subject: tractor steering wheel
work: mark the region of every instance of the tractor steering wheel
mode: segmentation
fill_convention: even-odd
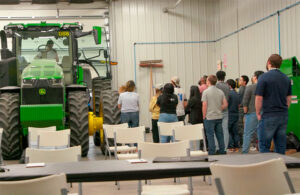
[[[40,52],[44,52],[48,49],[46,47],[48,46],[45,44],[43,44],[38,46],[38,51]],[[45,48],[42,48],[43,47]]]

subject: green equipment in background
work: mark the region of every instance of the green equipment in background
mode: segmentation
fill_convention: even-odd
[[[292,83],[292,97],[291,104],[289,110],[289,117],[288,122],[287,133],[292,132],[300,139],[300,121],[299,123],[300,117],[300,65],[296,57],[293,57],[288,59],[284,59],[280,68],[280,70],[290,78]]]

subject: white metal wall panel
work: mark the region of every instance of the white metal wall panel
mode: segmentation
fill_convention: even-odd
[[[296,56],[299,60],[300,58],[300,8],[300,4],[299,6],[292,8],[288,11],[284,12],[280,15],[281,27],[281,44],[282,54],[283,58],[288,58],[294,56]]]
[[[236,34],[231,36],[220,41],[220,50],[221,48],[219,59],[223,60],[223,69],[226,73],[226,79],[230,79],[229,78],[233,79],[237,77],[239,73],[238,58],[239,60],[238,49],[238,34]],[[221,37],[230,33],[238,29],[237,20],[237,6],[238,0],[221,0],[220,3],[219,10],[220,10],[219,14],[220,22],[220,35]],[[230,11],[227,10],[232,10]]]
[[[134,63],[133,42],[163,42],[186,41],[194,41],[207,40],[206,17],[206,11],[205,0],[185,0],[174,10],[172,10],[168,13],[163,13],[162,8],[176,4],[176,0],[121,0],[112,2],[110,10],[113,17],[110,22],[113,26],[112,30],[115,34],[111,37],[115,37],[115,41],[112,55],[119,64],[115,69],[114,74],[114,78],[115,87],[118,87],[129,80],[134,79]],[[196,84],[200,78],[200,75],[207,74],[208,66],[207,44],[196,44],[176,44],[136,45],[136,61],[138,65],[140,60],[163,59],[164,68],[157,68],[153,70],[153,84],[170,82],[171,77],[176,75],[180,77],[182,86],[189,95],[189,87]],[[137,91],[140,95],[140,124],[150,126],[150,122],[151,116],[148,110],[148,106],[150,98],[150,77],[149,68],[141,68],[136,66],[137,86]]]
[[[297,1],[295,0],[185,0],[174,10],[167,14],[161,11],[163,7],[175,4],[175,0],[122,0],[113,2],[111,10],[114,20],[110,23],[114,23],[116,41],[113,53],[120,65],[116,68],[114,79],[118,86],[133,78],[134,69],[133,42],[184,41],[214,40],[219,38],[271,14]],[[227,66],[227,78],[236,78],[244,74],[251,76],[255,70],[265,70],[266,60],[270,54],[279,52],[278,35],[278,26],[277,15],[268,19],[231,36],[214,43],[200,44],[136,45],[136,59],[138,64],[140,60],[155,59],[163,59],[165,68],[154,70],[153,83],[169,82],[170,78],[175,75],[180,76],[183,87],[188,91],[190,86],[196,83],[202,74],[215,74],[217,67],[217,61],[226,58]],[[281,13],[281,42],[282,54],[284,58],[296,55],[300,52],[299,39],[300,26],[299,6]],[[150,114],[147,109],[149,98],[149,69],[136,67],[138,91],[143,101],[141,107],[141,124],[149,125]]]
[[[273,53],[279,53],[278,30],[278,25],[277,16],[273,16],[238,33],[220,41],[215,44],[215,53],[216,58],[222,59],[226,53],[228,66],[227,75],[234,78],[244,74],[251,76],[255,70],[265,70],[265,65],[268,57]],[[220,33],[216,32],[217,37],[223,36],[256,21],[292,4],[298,2],[295,0],[290,0],[286,1],[278,0],[218,0],[220,11],[218,14],[220,18],[216,17],[215,23],[220,25]],[[299,38],[296,38],[300,35],[299,22],[300,19],[299,14],[299,5],[281,13],[281,49],[283,58],[294,56],[299,53]]]
[[[220,19],[219,15],[220,7],[219,0],[207,0],[205,1],[206,13],[206,28],[207,40],[214,40],[220,37]],[[220,42],[215,42],[217,43],[211,43],[207,44],[207,67],[203,67],[206,68],[203,72],[208,75],[211,74],[215,74],[217,69],[217,61],[221,59],[220,56],[221,56],[220,51]]]

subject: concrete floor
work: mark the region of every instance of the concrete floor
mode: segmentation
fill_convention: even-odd
[[[137,181],[122,181],[120,183],[121,189],[118,191],[115,185],[115,182],[97,182],[83,183],[83,194],[88,195],[96,195],[100,194],[107,195],[112,195],[119,194],[126,195],[137,194]],[[203,176],[193,177],[193,182],[194,194],[198,194],[213,195],[217,194],[217,191],[214,185],[209,185],[203,181]],[[88,161],[97,160],[104,160],[104,157],[100,151],[99,147],[94,146],[93,141],[91,136],[90,143],[90,149],[87,157],[81,160],[90,160]],[[297,192],[300,192],[300,169],[289,169],[289,173],[291,177],[292,181]],[[153,180],[151,181],[152,185],[157,184],[174,184],[172,177],[171,179],[165,179]],[[69,189],[71,193],[77,192],[78,188],[77,184],[73,184],[72,188]],[[18,161],[5,161],[4,164],[14,164],[18,163]],[[181,184],[187,184],[187,178],[181,178]],[[292,156],[300,158],[300,152],[290,155]],[[147,134],[147,140],[152,141],[151,134]],[[230,155],[235,155],[233,154],[227,154]]]

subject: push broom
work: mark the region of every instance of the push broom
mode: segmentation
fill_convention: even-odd
[[[150,68],[150,99],[152,98],[153,94],[153,81],[152,72],[152,68],[161,68],[163,67],[162,60],[148,60],[146,61],[140,61],[140,62],[139,66],[141,67]]]

